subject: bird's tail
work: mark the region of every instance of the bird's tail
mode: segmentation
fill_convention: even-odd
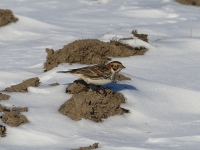
[[[69,73],[71,71],[59,71],[56,73]]]

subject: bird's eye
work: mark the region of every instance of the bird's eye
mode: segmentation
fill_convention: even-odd
[[[113,65],[110,66],[113,67]]]

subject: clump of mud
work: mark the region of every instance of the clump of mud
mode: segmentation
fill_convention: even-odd
[[[3,122],[10,126],[19,126],[20,124],[28,122],[27,118],[23,115],[21,115],[19,111],[11,111],[4,113],[0,118],[1,118]]]
[[[73,94],[77,94],[83,92],[87,92],[91,89],[90,88],[84,80],[78,79],[79,80],[75,80],[72,84],[67,87],[66,92],[66,93]]]
[[[0,125],[0,135],[1,137],[5,137],[6,135],[6,127],[2,125]]]
[[[11,97],[10,96],[6,94],[0,93],[0,100],[7,100]]]
[[[52,83],[48,85],[52,86],[56,86],[60,85],[60,84],[56,82],[57,83]]]
[[[87,147],[81,147],[78,149],[75,150],[90,150],[97,149],[99,144],[100,143],[94,143],[94,144]]]
[[[144,54],[147,50],[146,48],[134,48],[128,45],[123,44],[117,41],[103,42],[96,39],[85,39],[83,40],[77,40],[69,44],[64,46],[63,48],[56,51],[52,49],[46,49],[47,54],[46,61],[44,64],[44,71],[48,71],[52,69],[62,63],[72,63],[91,64],[106,64],[110,60],[109,56],[112,57],[127,57],[135,55],[140,55]]]
[[[3,26],[4,26],[12,22],[15,22],[19,19],[15,17],[14,18],[13,12],[11,10],[5,9],[0,9],[0,27]]]
[[[120,93],[115,93],[111,90],[110,89],[106,89],[104,90],[92,91],[86,92],[82,92],[78,94],[74,94],[71,98],[64,103],[59,110],[59,112],[69,117],[74,120],[80,120],[83,118],[91,120],[95,122],[101,122],[103,118],[104,119],[110,117],[108,116],[121,115],[125,113],[128,113],[129,111],[125,109],[120,107],[121,103],[125,103],[125,99],[123,95]]]
[[[3,106],[0,104],[0,112],[9,112],[14,111],[23,112],[27,112],[28,111],[28,107],[13,107],[15,106],[11,107],[7,107]]]
[[[11,86],[12,87],[8,87],[3,90],[5,92],[24,92],[22,93],[27,92],[28,92],[27,88],[30,86],[37,87],[39,84],[39,78],[37,77],[33,78],[31,78],[26,80],[19,84]]]
[[[132,33],[135,37],[137,37],[142,40],[146,42],[148,42],[148,35],[146,34],[139,34],[138,35],[137,30],[133,30]]]
[[[5,107],[0,104],[0,112],[3,112],[5,108]]]
[[[189,5],[200,6],[200,0],[176,0],[176,2],[178,2],[182,4]]]

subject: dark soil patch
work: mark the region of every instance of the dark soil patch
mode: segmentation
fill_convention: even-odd
[[[66,93],[73,94],[77,94],[83,92],[88,92],[90,89],[86,82],[83,80],[80,79],[76,80],[70,85],[66,88]]]
[[[0,94],[0,100],[8,100],[10,97],[11,96],[1,93]]]
[[[0,9],[0,27],[3,26],[4,26],[12,22],[16,22],[18,19],[15,17],[14,16],[12,11],[7,9],[6,10],[2,9]]]
[[[56,82],[57,83],[52,83],[48,85],[52,86],[56,86],[60,85],[60,84]]]
[[[14,111],[23,112],[27,112],[28,111],[28,107],[14,107],[14,106],[9,108],[9,107],[2,106],[0,103],[0,112],[9,112]]]
[[[5,137],[6,135],[6,127],[2,125],[0,125],[0,135],[1,137]]]
[[[5,108],[5,107],[0,104],[0,112],[3,112]]]
[[[39,84],[39,78],[37,77],[33,78],[31,78],[26,80],[19,84],[11,86],[12,87],[8,87],[3,90],[5,92],[28,92],[27,88],[30,86],[37,87]]]
[[[80,120],[83,118],[91,120],[95,122],[101,122],[103,118],[104,119],[110,117],[108,116],[121,115],[125,113],[128,113],[129,111],[125,109],[120,107],[121,103],[125,103],[125,99],[123,95],[120,93],[113,93],[113,91],[109,89],[105,89],[106,94],[104,94],[103,90],[96,91],[82,92],[78,94],[74,94],[71,98],[64,103],[59,110],[59,112],[69,117],[74,120]]]
[[[11,111],[4,113],[0,118],[1,118],[3,122],[10,126],[19,126],[20,124],[28,122],[27,118],[23,115],[21,115],[19,111]]]
[[[200,0],[176,0],[176,2],[178,2],[182,4],[189,5],[200,6]]]
[[[138,47],[134,48],[128,45],[123,44],[117,41],[103,42],[96,39],[86,39],[82,40],[77,40],[69,44],[64,46],[63,48],[56,51],[52,49],[46,49],[47,55],[46,62],[44,63],[44,67],[45,71],[48,71],[52,69],[62,63],[71,63],[92,64],[106,64],[110,60],[109,56],[112,57],[127,57],[136,55],[140,55],[144,54],[147,50],[145,47],[139,48]]]
[[[100,143],[94,143],[94,144],[87,147],[81,147],[78,149],[74,149],[77,150],[90,150],[97,149],[98,148],[98,144]]]
[[[135,37],[137,37],[142,40],[146,42],[148,42],[148,35],[146,34],[139,34],[138,35],[137,30],[133,30],[132,33]]]

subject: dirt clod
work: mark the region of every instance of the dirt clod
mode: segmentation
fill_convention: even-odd
[[[27,112],[28,111],[28,107],[21,107],[23,108],[19,107],[13,107],[15,106],[11,107],[7,107],[3,106],[0,104],[0,112],[9,112],[14,111],[23,112]]]
[[[77,94],[82,92],[86,92],[90,90],[90,88],[85,81],[80,79],[81,80],[75,80],[72,84],[67,87],[66,92],[66,93],[73,94]]]
[[[0,93],[0,100],[7,100],[11,97],[10,96],[6,94]]]
[[[0,135],[1,137],[5,137],[6,135],[6,127],[2,125],[0,125]]]
[[[37,77],[33,78],[31,78],[26,80],[19,84],[15,85],[14,85],[10,87],[5,88],[3,91],[8,92],[28,92],[27,88],[30,86],[37,87],[39,84],[39,78]]]
[[[81,147],[78,149],[76,150],[90,150],[97,149],[99,144],[100,143],[94,143],[94,144],[87,147]]]
[[[5,107],[0,104],[0,112],[3,112],[5,108]]]
[[[74,63],[89,64],[103,64],[108,63],[109,60],[112,60],[108,57],[127,57],[135,55],[139,55],[143,54],[148,50],[145,48],[142,49],[138,48],[134,48],[125,44],[123,44],[117,41],[103,42],[96,39],[86,39],[82,40],[77,40],[69,44],[64,46],[63,48],[56,51],[52,49],[46,49],[47,54],[46,61],[44,64],[44,68],[46,72],[52,69],[62,63]]]
[[[189,5],[200,6],[200,0],[176,0],[176,2],[178,2],[182,4]]]
[[[19,126],[20,124],[28,122],[27,118],[23,115],[21,115],[19,111],[9,111],[11,112],[7,112],[2,115],[1,118],[3,122],[10,126]]]
[[[52,86],[56,86],[60,85],[60,84],[56,82],[57,83],[52,83],[48,85]]]
[[[146,42],[148,42],[148,35],[146,34],[139,34],[138,35],[137,30],[133,30],[132,33],[135,37],[137,37],[142,40]]]
[[[4,26],[12,22],[16,22],[18,19],[15,17],[14,16],[12,11],[7,9],[0,9],[0,27],[3,26]]]
[[[125,113],[128,113],[129,111],[125,109],[120,107],[120,103],[125,103],[125,99],[123,95],[120,93],[113,93],[113,91],[109,89],[105,89],[106,94],[105,95],[103,90],[96,91],[82,92],[78,94],[74,94],[71,98],[64,103],[59,110],[59,112],[69,117],[74,120],[80,120],[83,118],[91,120],[95,122],[101,122],[103,118],[104,119],[109,117],[110,116],[118,115],[119,114],[121,115]]]

